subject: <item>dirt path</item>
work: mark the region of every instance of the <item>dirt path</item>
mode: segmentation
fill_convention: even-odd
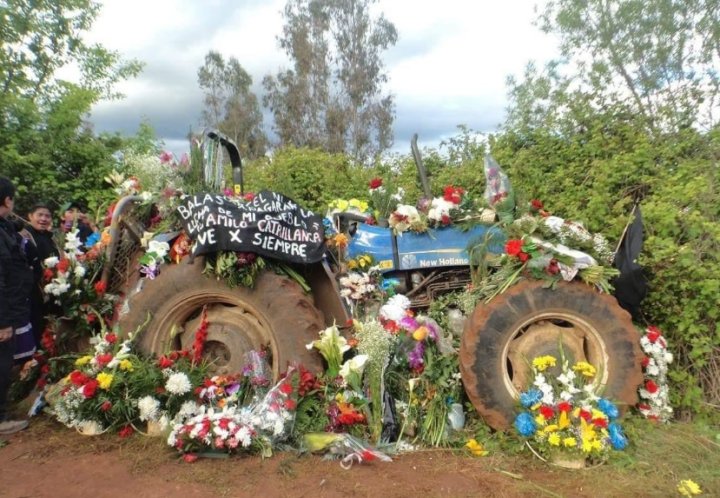
[[[185,463],[159,439],[137,435],[123,440],[114,435],[82,436],[45,417],[34,420],[28,431],[5,438],[7,443],[0,448],[0,496],[16,498],[34,497],[108,497],[141,498],[172,496],[183,497],[391,497],[527,497],[673,496],[678,478],[694,477],[683,468],[653,469],[645,459],[640,447],[631,464],[609,465],[582,471],[573,471],[547,466],[528,454],[510,456],[498,454],[477,458],[446,450],[428,450],[396,456],[391,463],[371,462],[343,470],[337,461],[325,461],[318,457],[281,453],[264,460],[256,456],[225,459],[201,459],[191,464]],[[705,479],[706,496],[712,496],[718,485],[713,488]],[[673,444],[688,438],[683,432]]]

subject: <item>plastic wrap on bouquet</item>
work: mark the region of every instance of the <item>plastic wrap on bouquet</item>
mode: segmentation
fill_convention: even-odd
[[[490,155],[486,155],[484,165],[484,169],[486,180],[486,187],[484,195],[487,202],[490,207],[497,212],[501,221],[512,222],[515,205],[514,194],[508,176],[494,159]]]
[[[355,463],[359,463],[375,461],[389,462],[393,460],[386,454],[374,448],[366,443],[355,437],[345,433],[308,433],[303,436],[304,445],[310,452],[326,452],[325,458],[330,459],[340,459],[340,465],[345,469],[349,469]]]
[[[299,381],[298,367],[290,366],[285,377],[269,390],[264,397],[247,408],[250,414],[250,422],[255,429],[262,434],[273,444],[286,440],[290,435],[295,416],[297,404],[297,385]]]

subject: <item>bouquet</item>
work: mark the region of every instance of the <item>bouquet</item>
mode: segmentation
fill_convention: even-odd
[[[555,459],[564,453],[577,456],[582,459],[604,459],[611,450],[624,450],[629,443],[618,421],[619,410],[612,402],[597,395],[596,368],[588,363],[581,360],[570,367],[567,361],[563,361],[558,374],[554,375],[558,361],[554,356],[540,356],[532,360],[533,376],[532,385],[518,397],[523,410],[514,420],[514,427],[521,436],[533,442],[532,448]]]
[[[667,382],[668,365],[673,361],[673,355],[669,352],[667,343],[660,330],[654,326],[649,326],[640,341],[641,346],[646,356],[643,360],[643,367],[645,380],[643,386],[638,390],[641,401],[637,406],[641,414],[649,419],[666,422],[673,416],[673,410],[669,401],[669,390]]]

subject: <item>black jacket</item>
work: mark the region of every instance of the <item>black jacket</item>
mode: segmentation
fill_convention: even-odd
[[[32,236],[32,240],[34,247],[30,247],[33,251],[26,251],[26,255],[35,272],[36,281],[41,283],[43,268],[42,263],[48,258],[52,256],[59,257],[60,253],[55,243],[52,231],[39,231],[30,226],[25,229]]]
[[[30,303],[29,299],[33,284],[33,270],[28,261],[22,245],[29,242],[23,240],[16,230],[14,225],[0,216],[0,329],[6,328],[10,326],[15,328],[26,325],[30,320]]]

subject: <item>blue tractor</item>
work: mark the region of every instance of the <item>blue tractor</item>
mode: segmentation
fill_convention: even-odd
[[[319,368],[320,357],[304,347],[327,325],[346,323],[349,318],[337,286],[336,275],[326,259],[310,264],[294,264],[294,270],[305,278],[312,290],[305,292],[294,280],[267,270],[257,279],[254,288],[238,287],[230,288],[223,282],[202,275],[203,264],[185,260],[164,269],[156,279],[144,282],[142,292],[138,292],[136,265],[145,224],[132,215],[133,198],[119,200],[112,222],[113,241],[108,248],[108,263],[102,277],[111,291],[128,295],[120,321],[123,330],[130,331],[146,325],[138,343],[146,351],[161,354],[173,348],[190,346],[204,311],[210,324],[205,351],[220,371],[239,371],[246,351],[265,347],[271,352],[273,372],[278,375],[291,360],[303,362],[308,368]],[[553,289],[546,288],[541,281],[523,280],[488,303],[482,303],[466,318],[461,338],[460,359],[462,378],[468,396],[488,424],[497,429],[507,428],[514,417],[518,395],[529,379],[528,359],[562,350],[573,361],[585,360],[597,366],[606,395],[626,406],[636,403],[636,389],[642,378],[639,336],[629,317],[613,297],[579,282],[562,282]],[[473,240],[488,239],[488,252],[502,253],[506,236],[497,227],[480,223],[466,232],[450,226],[422,234],[407,232],[398,237],[387,227],[366,224],[363,217],[347,213],[339,216],[339,225],[349,235],[348,257],[370,254],[399,293],[405,294],[416,308],[428,307],[436,296],[465,288],[470,282],[470,257],[466,249]],[[235,143],[215,131],[207,137],[228,149],[237,193],[243,192],[240,156]],[[430,190],[414,136],[412,146],[424,191],[429,198]]]

